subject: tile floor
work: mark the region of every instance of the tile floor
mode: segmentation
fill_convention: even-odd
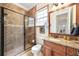
[[[27,50],[17,55],[18,56],[33,56],[32,51],[31,53],[31,49],[27,49]],[[43,56],[41,52],[38,56]]]

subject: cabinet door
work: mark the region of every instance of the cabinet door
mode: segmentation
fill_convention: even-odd
[[[57,44],[54,44],[53,42],[53,49],[52,47],[53,51],[53,55],[56,56],[65,56],[66,55],[65,46]]]
[[[66,47],[62,45],[56,44],[52,42],[53,43],[46,41],[45,42],[45,49],[44,47],[45,54],[44,52],[45,55],[56,56],[65,56],[66,54],[66,50],[65,52],[66,48],[65,50]]]
[[[51,49],[47,48],[45,50],[45,56],[51,56]]]
[[[76,56],[77,54],[77,50],[73,48],[69,47],[67,47],[67,56]]]
[[[43,55],[46,56],[51,56],[51,48],[46,46],[44,46],[44,48]]]

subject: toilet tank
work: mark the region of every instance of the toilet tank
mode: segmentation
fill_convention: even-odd
[[[44,38],[45,40],[48,36],[48,31],[45,27],[45,33],[40,33],[40,27],[36,27],[36,44],[38,44],[43,45],[44,41]]]
[[[38,34],[36,37],[36,44],[38,44],[43,45],[44,41],[45,38],[46,40],[46,36],[41,34]]]

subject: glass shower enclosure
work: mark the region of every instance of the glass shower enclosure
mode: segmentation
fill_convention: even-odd
[[[14,11],[1,7],[0,10],[0,55],[4,56],[2,55],[8,56],[6,55],[11,56],[13,56],[18,54],[22,52],[23,50],[24,52],[24,15],[23,15],[19,13],[17,13]]]
[[[31,48],[35,42],[35,26],[30,27],[29,25],[28,27],[28,23],[29,21],[28,20],[32,17],[29,17],[27,16],[14,11],[3,7],[1,7],[0,10],[0,55],[3,56],[15,56],[20,53],[28,49],[29,48]],[[34,21],[34,18],[31,19]],[[32,24],[35,25],[35,23]]]

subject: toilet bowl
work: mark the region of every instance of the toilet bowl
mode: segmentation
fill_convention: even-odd
[[[34,56],[38,56],[41,50],[41,45],[39,44],[35,45],[34,45],[31,50]]]

